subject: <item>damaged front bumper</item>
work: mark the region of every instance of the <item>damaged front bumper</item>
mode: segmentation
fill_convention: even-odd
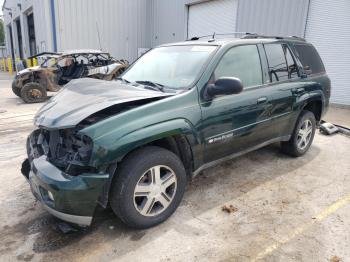
[[[101,196],[104,185],[108,179],[109,175],[102,173],[83,173],[77,176],[72,176],[63,172],[46,160],[46,156],[45,155],[32,160],[31,164],[27,158],[22,165],[22,172],[23,174],[29,182],[32,191],[34,195],[43,205],[45,209],[53,215],[65,221],[81,225],[91,225],[93,214],[96,207],[99,196]]]

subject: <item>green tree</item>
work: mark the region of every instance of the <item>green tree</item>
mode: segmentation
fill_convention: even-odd
[[[5,39],[4,26],[4,22],[1,18],[0,20],[0,46],[6,45],[5,44]]]

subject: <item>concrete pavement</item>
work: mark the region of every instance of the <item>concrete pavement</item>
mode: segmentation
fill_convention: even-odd
[[[32,117],[41,104],[25,104],[11,92],[10,83],[0,73],[0,113],[0,154],[0,261],[185,261],[329,261],[333,257],[339,257],[343,261],[350,261],[350,138],[340,135],[330,137],[317,134],[313,145],[308,153],[300,158],[291,158],[280,153],[278,145],[270,146],[207,170],[189,184],[183,201],[179,208],[169,220],[157,227],[142,231],[128,229],[116,218],[110,210],[97,210],[97,216],[92,227],[65,234],[60,231],[61,222],[50,215],[34,200],[27,183],[20,173],[20,165],[25,156],[25,140],[32,127]],[[350,111],[342,109],[331,109],[326,117],[328,121],[334,120],[343,124],[350,123]],[[233,205],[238,211],[231,213],[222,212],[223,205]]]

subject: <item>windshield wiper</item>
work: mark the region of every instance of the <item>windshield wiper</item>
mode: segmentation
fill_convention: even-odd
[[[126,83],[131,83],[129,81],[121,77],[118,77],[114,79],[122,81]]]
[[[135,83],[141,84],[145,86],[146,87],[151,88],[153,90],[164,92],[164,85],[150,81],[146,80],[142,81],[141,80],[139,81],[135,81]]]

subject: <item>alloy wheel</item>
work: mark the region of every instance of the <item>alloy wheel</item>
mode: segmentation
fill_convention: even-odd
[[[312,122],[308,119],[306,119],[302,124],[298,132],[297,137],[297,145],[300,150],[304,150],[309,144],[312,136],[313,128]]]
[[[166,210],[173,200],[176,193],[177,185],[177,178],[175,173],[170,167],[162,165],[157,165],[147,170],[141,177],[135,187],[134,192],[134,205],[136,209],[141,215],[146,216],[154,216],[158,215]]]

